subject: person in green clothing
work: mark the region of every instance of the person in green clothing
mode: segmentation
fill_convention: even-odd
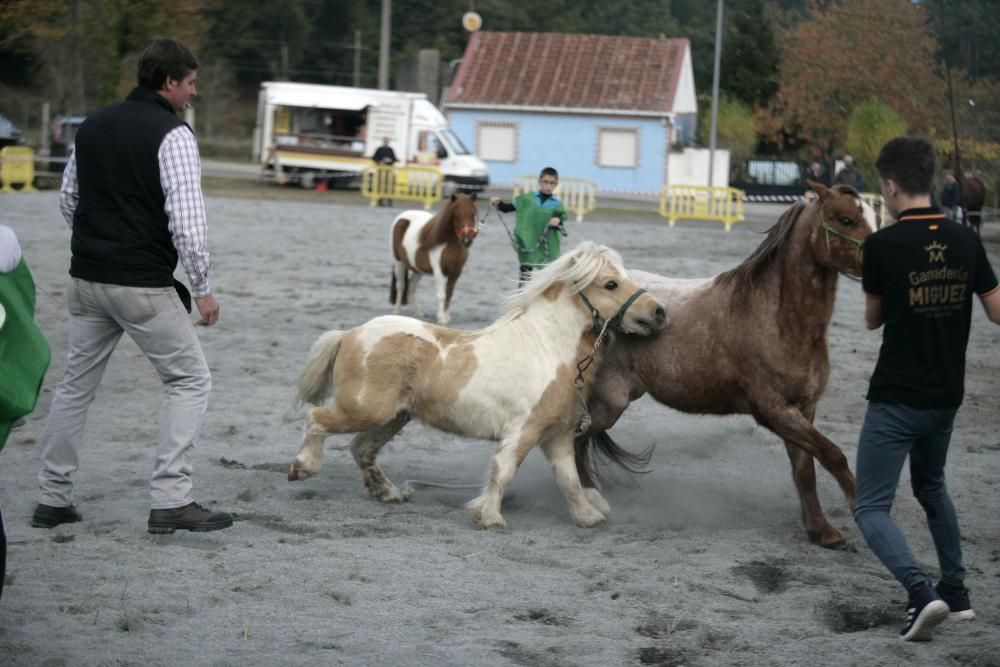
[[[5,444],[12,427],[16,421],[34,409],[51,356],[50,348],[34,321],[35,286],[15,234],[9,227],[0,224],[0,379],[0,451]],[[0,597],[2,593],[6,561],[6,539],[2,511],[0,511]]]
[[[557,169],[546,167],[539,173],[539,191],[519,195],[510,203],[502,202],[499,196],[491,197],[491,204],[504,213],[516,211],[516,220],[513,234],[515,246],[519,261],[519,286],[523,285],[530,277],[532,271],[553,261],[560,256],[560,235],[566,236],[564,224],[567,214],[562,202],[552,194],[559,181]]]

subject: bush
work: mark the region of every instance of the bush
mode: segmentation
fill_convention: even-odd
[[[892,138],[905,134],[907,130],[906,122],[896,112],[880,101],[872,99],[856,107],[849,118],[846,145],[847,150],[852,156],[856,165],[862,172],[868,185],[868,190],[877,190],[878,178],[875,161],[882,146]]]

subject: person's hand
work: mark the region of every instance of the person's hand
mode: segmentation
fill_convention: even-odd
[[[202,318],[194,324],[205,326],[211,326],[217,323],[219,316],[219,306],[211,293],[203,297],[195,297],[195,303]]]
[[[557,217],[552,217],[549,222],[549,226],[554,227],[558,227],[562,225],[562,221],[561,218]]]
[[[501,198],[498,196],[492,196],[490,199],[490,204],[495,207],[496,206],[501,202]]]

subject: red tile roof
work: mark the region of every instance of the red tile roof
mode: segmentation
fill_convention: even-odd
[[[671,112],[684,55],[689,43],[685,37],[672,39],[573,34],[482,31],[475,33],[470,40],[445,104],[498,105],[652,111]]]

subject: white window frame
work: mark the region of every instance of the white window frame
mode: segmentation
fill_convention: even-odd
[[[613,168],[634,169],[640,167],[640,128],[636,127],[608,126],[598,126],[597,133],[595,164],[600,167]],[[634,145],[633,150],[629,151],[627,147],[624,151],[619,148],[616,155],[610,155],[611,151],[606,149],[605,140],[613,140],[612,135],[631,135]]]
[[[519,129],[519,123],[502,121],[478,121],[476,125],[476,155],[485,161],[514,163],[518,161]],[[484,138],[484,132],[488,133],[492,130],[510,130],[510,145],[507,153],[492,153],[494,146],[487,142],[496,140]]]

